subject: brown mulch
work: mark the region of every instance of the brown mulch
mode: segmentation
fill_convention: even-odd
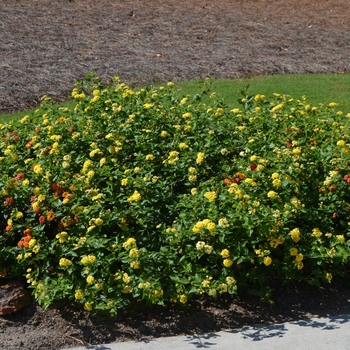
[[[350,4],[348,0],[319,0],[315,2],[308,0],[224,0],[218,1],[190,0],[120,0],[0,0],[0,113],[25,109],[37,105],[42,95],[49,95],[58,100],[66,99],[76,80],[84,77],[86,73],[94,71],[103,79],[118,75],[131,86],[153,83],[210,77],[234,78],[262,74],[331,72],[350,72]],[[59,349],[78,346],[199,332],[207,332],[250,325],[273,323],[313,316],[326,316],[350,313],[350,288],[336,285],[322,288],[306,286],[293,287],[276,292],[274,306],[268,306],[249,296],[230,297],[216,301],[196,300],[187,308],[136,306],[120,313],[116,319],[89,314],[71,305],[59,304],[44,312],[34,303],[17,313],[0,318],[0,349]]]
[[[125,0],[121,1],[107,0],[0,0],[0,113],[27,108],[37,104],[40,97],[46,94],[60,100],[66,98],[75,81],[84,77],[87,72],[95,71],[99,76],[108,78],[117,75],[130,85],[212,77],[232,78],[260,74],[332,72],[348,72],[350,68],[350,2],[346,0],[320,0],[315,2],[307,0],[226,0],[217,1],[197,0]]]

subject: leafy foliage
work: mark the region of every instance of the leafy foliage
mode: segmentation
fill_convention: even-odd
[[[229,110],[213,92],[209,106],[202,102],[202,94],[178,98],[173,82],[159,88],[149,87],[135,92],[116,78],[106,87],[92,74],[78,83],[71,96],[77,101],[74,109],[59,106],[44,96],[41,107],[19,121],[1,125],[0,183],[2,200],[0,206],[0,268],[3,278],[25,276],[39,303],[45,307],[56,300],[65,298],[83,303],[86,310],[105,311],[114,314],[134,300],[142,299],[159,304],[168,301],[185,304],[195,294],[206,294],[216,297],[223,293],[253,292],[268,300],[272,289],[283,283],[304,281],[315,284],[331,281],[333,275],[344,275],[349,265],[349,116],[335,111],[336,103],[325,106],[310,106],[304,97],[299,100],[276,94],[270,99],[263,95],[248,96],[247,87],[240,102],[244,107]]]

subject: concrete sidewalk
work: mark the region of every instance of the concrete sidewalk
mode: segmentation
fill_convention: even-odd
[[[266,326],[246,327],[239,330],[230,330],[207,334],[201,334],[153,339],[144,341],[116,343],[110,344],[89,346],[76,348],[69,350],[138,350],[142,349],[151,350],[194,350],[200,348],[218,350],[241,350],[272,350],[270,349],[287,350],[297,349],[304,350],[350,350],[350,314],[324,318],[313,318],[304,320]]]

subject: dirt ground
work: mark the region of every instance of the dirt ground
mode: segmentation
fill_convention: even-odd
[[[122,0],[0,0],[0,113],[26,109],[35,106],[44,94],[54,97],[58,101],[66,98],[75,81],[91,71],[106,79],[116,75],[131,86],[143,84],[211,77],[235,78],[261,74],[330,72],[339,73],[350,71],[350,4],[348,0],[319,0],[315,2],[307,0],[224,0],[218,1],[190,0]],[[277,291],[274,306],[263,305],[247,295],[216,301],[196,300],[186,309],[170,307],[149,307],[140,305],[120,313],[116,319],[89,314],[66,303],[58,304],[44,312],[34,303],[17,313],[0,318],[0,349],[56,349],[121,341],[134,340],[196,332],[204,332],[318,316],[338,315],[350,312],[350,289],[336,285],[320,288],[305,286]]]
[[[108,78],[117,75],[130,85],[211,77],[222,77],[231,78],[261,74],[335,72],[348,72],[350,68],[350,2],[346,0],[320,0],[316,1],[302,0],[190,0],[119,0],[0,0],[0,113],[27,108],[37,104],[40,97],[46,94],[60,100],[66,98],[75,81],[84,77],[87,72],[95,71],[99,76]]]

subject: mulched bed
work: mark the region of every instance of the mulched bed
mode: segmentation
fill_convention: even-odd
[[[108,78],[118,75],[130,85],[212,77],[233,78],[259,74],[335,72],[348,72],[350,68],[350,4],[348,0],[321,0],[314,2],[307,0],[229,0],[215,1],[193,0],[189,1],[179,0],[126,0],[122,1],[102,0],[0,0],[0,113],[27,108],[37,104],[40,97],[46,94],[60,100],[66,98],[75,81],[84,77],[87,72],[95,71],[101,77]]]
[[[233,78],[262,74],[330,72],[341,73],[350,72],[350,4],[348,0],[319,0],[315,2],[308,0],[224,0],[218,1],[190,0],[126,0],[122,1],[106,0],[0,0],[0,113],[27,109],[38,104],[42,95],[49,95],[59,101],[66,99],[76,80],[93,71],[106,80],[118,74],[130,86],[210,77]],[[193,301],[188,308],[135,306],[120,313],[116,319],[88,314],[72,305],[58,304],[44,312],[34,303],[17,313],[0,318],[0,349],[56,349],[118,341],[135,340],[197,332],[207,332],[250,325],[273,323],[315,316],[328,316],[350,312],[350,287],[343,287],[336,285],[322,288],[307,286],[291,287],[276,293],[274,306],[268,306],[247,295],[214,301],[202,299]]]

